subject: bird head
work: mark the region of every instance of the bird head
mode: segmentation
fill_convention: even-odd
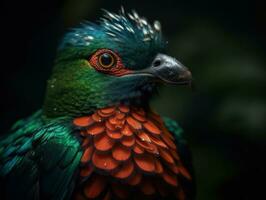
[[[70,115],[76,116],[89,113],[96,109],[123,103],[124,104],[134,104],[147,105],[150,98],[154,92],[159,82],[181,85],[190,84],[191,80],[191,75],[190,71],[174,58],[165,54],[166,43],[162,36],[161,27],[160,23],[156,20],[153,24],[149,24],[146,19],[141,17],[134,11],[126,14],[122,8],[118,14],[105,11],[98,24],[87,22],[83,23],[78,27],[72,30],[65,35],[59,47],[52,75],[48,81],[46,97],[44,105],[44,112],[46,116],[51,117]]]

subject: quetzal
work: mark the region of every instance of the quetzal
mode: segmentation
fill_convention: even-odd
[[[18,121],[7,135],[2,138],[0,144],[0,170],[1,194],[0,199],[9,200],[43,200],[78,200],[97,199],[101,200],[120,199],[193,199],[194,191],[193,176],[189,152],[185,141],[182,137],[182,130],[176,122],[168,118],[163,117],[153,111],[149,105],[150,100],[161,82],[180,85],[190,84],[192,79],[190,71],[174,58],[165,54],[166,42],[162,36],[160,23],[156,21],[151,25],[134,11],[127,13],[122,9],[117,14],[106,11],[98,23],[85,22],[65,35],[59,47],[52,75],[47,84],[47,90],[43,108],[28,118]]]

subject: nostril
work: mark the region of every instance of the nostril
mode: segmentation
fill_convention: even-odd
[[[160,66],[161,64],[161,60],[158,59],[154,61],[153,66],[156,67]]]

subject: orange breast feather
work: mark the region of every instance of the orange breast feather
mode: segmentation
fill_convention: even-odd
[[[180,179],[191,179],[189,172],[184,168],[178,155],[177,147],[174,142],[174,137],[168,132],[159,116],[151,112],[146,112],[141,108],[122,106],[116,106],[98,110],[90,116],[86,116],[74,119],[73,123],[80,131],[84,152],[81,159],[80,172],[80,181],[79,186],[74,196],[75,200],[98,199],[106,200],[115,199],[151,199],[161,197],[169,196],[180,200],[184,199],[184,192],[180,183]]]

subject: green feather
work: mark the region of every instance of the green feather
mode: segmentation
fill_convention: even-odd
[[[73,190],[79,164],[82,153],[79,142],[73,133],[68,119],[62,119],[62,118],[46,121],[42,118],[42,114],[40,110],[39,112],[28,119],[16,123],[15,128],[11,129],[15,132],[9,133],[0,143],[1,154],[0,155],[0,179],[5,191],[6,199],[10,200],[21,199],[38,199],[41,197],[46,197],[50,200],[58,200],[69,199]]]

